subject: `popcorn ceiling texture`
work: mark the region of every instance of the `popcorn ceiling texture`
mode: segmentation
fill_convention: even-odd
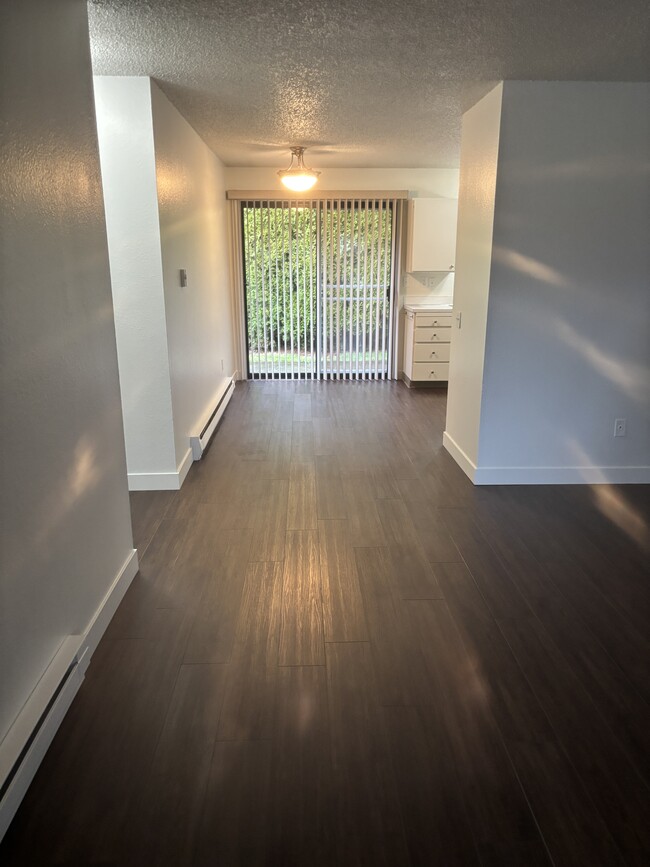
[[[91,0],[89,7],[94,74],[106,75],[148,75],[154,77],[169,98],[227,165],[281,165],[291,143],[309,146],[308,161],[321,167],[454,167],[458,165],[461,112],[501,79],[634,81],[650,78],[650,32],[647,0],[405,0],[347,0],[122,0]]]

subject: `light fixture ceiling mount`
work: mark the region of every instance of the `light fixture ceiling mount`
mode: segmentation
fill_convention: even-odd
[[[290,147],[291,155],[291,162],[289,168],[285,170],[281,170],[277,173],[284,185],[289,189],[295,192],[304,192],[310,189],[314,186],[318,179],[320,172],[306,167],[304,163],[304,154],[305,148],[300,146]]]

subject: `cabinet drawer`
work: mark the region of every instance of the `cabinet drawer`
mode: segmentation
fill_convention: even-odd
[[[414,339],[415,343],[427,343],[438,342],[449,343],[451,338],[451,328],[446,328],[416,327],[414,330]]]
[[[444,363],[414,362],[412,369],[412,374],[411,379],[414,381],[448,381],[449,363]]]
[[[415,323],[417,327],[452,327],[452,315],[445,315],[427,314],[417,313]]]
[[[414,362],[448,362],[450,354],[450,343],[432,346],[430,343],[419,343],[414,346],[414,351],[413,358]]]

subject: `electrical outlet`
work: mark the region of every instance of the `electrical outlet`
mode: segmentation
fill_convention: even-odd
[[[614,437],[626,437],[626,419],[622,418],[620,419],[615,419]]]

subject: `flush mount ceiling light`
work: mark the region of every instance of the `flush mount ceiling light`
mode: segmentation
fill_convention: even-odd
[[[318,179],[320,172],[307,168],[304,164],[304,147],[297,146],[290,148],[292,156],[290,165],[288,169],[278,171],[278,175],[285,186],[295,192],[303,192],[309,190],[314,186]]]

